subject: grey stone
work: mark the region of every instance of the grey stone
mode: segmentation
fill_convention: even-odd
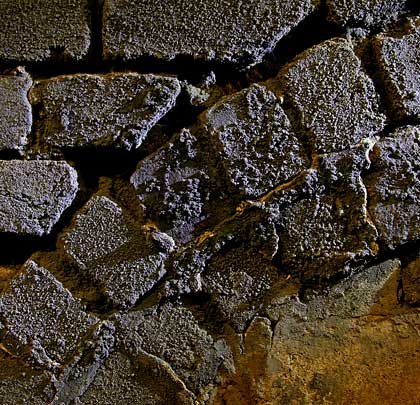
[[[213,182],[221,182],[213,168],[208,138],[197,132],[185,129],[176,135],[165,145],[153,154],[140,161],[130,180],[137,194],[146,216],[158,224],[159,228],[166,232],[179,242],[186,242],[192,238],[194,227],[209,216],[208,209],[210,203],[220,200],[222,193],[214,192],[218,187]]]
[[[102,404],[107,405],[113,405],[117,403],[126,403],[142,405],[158,405],[177,404],[194,405],[193,394],[186,389],[184,384],[179,380],[170,368],[161,360],[145,353],[127,354],[122,351],[117,351],[112,354],[97,373],[95,378],[86,391],[79,399],[79,404],[90,405]]]
[[[407,0],[327,0],[328,16],[329,20],[342,26],[357,26],[370,27],[383,24],[397,19],[399,15],[403,13],[406,9]]]
[[[44,370],[35,370],[20,360],[7,355],[3,352],[0,356],[0,397],[3,404],[20,404],[43,405],[47,403],[51,403],[54,398],[56,390],[54,384],[55,380],[53,374]]]
[[[174,296],[195,293],[203,293],[210,296],[212,305],[217,308],[217,316],[222,320],[231,324],[235,330],[242,331],[255,314],[261,309],[265,297],[278,278],[278,271],[272,261],[277,252],[278,238],[273,220],[267,211],[258,207],[250,207],[243,212],[224,222],[222,226],[207,232],[180,250],[174,259],[171,270],[172,278],[166,281],[165,292],[168,296]]]
[[[122,307],[128,307],[134,305],[138,299],[152,288],[162,277],[166,272],[164,265],[165,260],[174,247],[174,242],[168,235],[152,229],[135,229],[132,222],[114,202],[103,196],[96,196],[91,199],[76,216],[74,223],[60,238],[60,244],[66,256],[76,263],[82,272],[99,285],[103,293],[111,300],[113,304]]]
[[[420,259],[416,257],[416,259],[409,262],[402,270],[402,285],[404,296],[403,294],[404,301],[412,305],[420,305]]]
[[[372,82],[362,69],[361,63],[355,54],[350,42],[344,39],[335,38],[324,42],[304,52],[280,71],[278,78],[281,82],[286,99],[290,101],[297,111],[302,127],[308,131],[315,152],[320,153],[338,152],[354,146],[364,138],[372,137],[384,128],[385,122],[385,117],[379,110],[379,99]]]
[[[106,256],[125,244],[131,239],[131,233],[129,224],[122,210],[116,203],[105,196],[93,196],[76,215],[70,228],[60,237],[59,243],[66,255],[70,258],[83,270],[90,266],[97,260]]]
[[[366,155],[371,146],[369,143],[352,150],[335,153],[324,156],[319,162],[318,185],[313,188],[310,193],[301,198],[297,197],[293,203],[280,208],[276,208],[277,202],[273,199],[272,208],[276,213],[280,240],[281,262],[284,267],[293,273],[297,273],[304,279],[329,277],[339,272],[348,271],[356,260],[377,254],[378,248],[376,244],[377,232],[367,213],[367,192],[361,177],[361,172],[369,167],[369,162]]]
[[[202,118],[225,169],[228,178],[236,191],[248,198],[255,198],[267,192],[276,186],[289,180],[310,164],[305,154],[301,144],[294,133],[288,118],[281,107],[281,102],[272,91],[261,85],[255,84],[249,88],[223,99],[207,111]]]
[[[0,23],[0,59],[10,61],[41,62],[54,59],[58,55],[62,55],[66,60],[79,61],[87,56],[91,42],[91,21],[90,4],[88,0],[72,0],[64,2],[60,0],[46,0],[41,3],[36,0],[3,0],[0,4],[0,13],[2,17]]]
[[[65,162],[59,161],[24,161],[12,160],[10,161],[0,161],[0,232],[6,232],[22,234],[41,235],[48,234],[59,219],[64,210],[70,206],[74,199],[78,190],[77,174],[75,170]]]
[[[369,211],[378,230],[381,239],[391,250],[404,243],[418,239],[420,235],[420,183],[418,179],[420,163],[419,159],[420,151],[420,127],[407,126],[398,129],[388,136],[383,138],[376,143],[371,154],[372,165],[370,174],[366,176],[364,180],[369,194]]]
[[[41,120],[36,132],[39,142],[52,147],[69,148],[73,147],[104,146],[128,149],[134,149],[141,145],[150,130],[175,104],[176,99],[180,91],[180,85],[177,79],[173,77],[150,74],[124,73],[111,73],[106,75],[88,74],[81,74],[62,76],[36,82],[34,87],[30,93],[31,102],[39,107]]]
[[[229,360],[230,353],[224,341],[215,341],[206,331],[201,328],[191,312],[187,309],[167,303],[157,307],[116,315],[117,335],[120,343],[132,351],[141,350],[160,358],[169,364],[189,389],[196,393],[202,388],[213,382],[222,363]]]
[[[0,295],[1,343],[6,350],[17,356],[27,357],[36,364],[53,367],[70,362],[92,332],[99,320],[83,311],[80,303],[49,272],[32,261],[27,261],[20,272],[11,280],[9,288]]]
[[[185,0],[172,0],[163,4],[159,4],[144,0],[133,3],[125,0],[106,0],[104,6],[103,31],[103,51],[106,58],[120,58],[128,60],[148,55],[166,59],[171,59],[179,55],[203,59],[248,64],[259,62],[265,54],[271,51],[279,40],[313,11],[319,1],[303,0],[294,0],[280,3],[275,1],[262,2],[254,1],[242,2],[238,0],[218,3],[208,0],[203,0],[192,2]]]
[[[27,94],[32,84],[31,78],[23,69],[19,68],[14,75],[4,76],[0,76],[0,97],[1,101],[0,116],[0,150],[22,150],[27,142],[27,138],[31,130],[32,122],[32,110],[28,99]]]
[[[420,84],[418,78],[420,74],[420,62],[418,56],[420,49],[420,19],[416,19],[409,24],[403,32],[396,33],[394,37],[392,34],[379,34],[374,41],[374,46],[376,57],[385,87],[388,102],[396,119],[413,118],[420,118]]]

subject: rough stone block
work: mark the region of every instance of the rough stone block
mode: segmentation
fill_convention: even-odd
[[[302,127],[307,130],[312,141],[315,152],[320,153],[338,152],[354,146],[364,138],[372,137],[384,128],[385,122],[385,117],[379,110],[379,99],[372,82],[364,72],[360,61],[355,54],[350,43],[344,39],[331,39],[304,52],[280,71],[278,78],[281,82],[286,99],[290,99],[293,106],[297,111]]]
[[[420,184],[419,180],[420,154],[420,127],[409,126],[398,129],[389,136],[383,138],[376,143],[371,154],[372,165],[370,174],[364,179],[369,195],[369,211],[378,230],[381,240],[391,249],[409,241],[414,241],[420,237]]]
[[[329,277],[336,273],[346,271],[355,260],[377,254],[377,247],[376,243],[377,233],[367,214],[367,192],[361,177],[361,172],[370,166],[366,157],[368,144],[352,150],[327,155],[321,158],[317,184],[310,193],[302,198],[297,197],[290,205],[278,208],[275,201],[271,202],[272,208],[276,213],[279,231],[281,258],[282,265],[291,272],[300,274],[302,278]]]
[[[113,405],[117,403],[127,403],[147,405],[165,405],[169,404],[188,405],[194,405],[194,395],[186,389],[184,385],[176,376],[167,364],[155,357],[145,353],[127,354],[122,351],[117,351],[112,354],[97,373],[92,383],[85,392],[78,400],[80,405]]]
[[[162,277],[166,273],[164,262],[174,246],[173,240],[167,235],[152,229],[135,229],[129,219],[115,203],[103,195],[92,198],[76,216],[74,223],[62,236],[60,242],[65,254],[76,263],[85,274],[101,287],[103,293],[117,306],[125,307],[134,305],[138,299],[152,288]]]
[[[209,154],[210,145],[202,135],[185,129],[176,135],[165,145],[153,154],[140,161],[130,180],[137,194],[146,215],[159,225],[159,228],[166,232],[178,241],[185,242],[191,239],[195,225],[202,221],[209,215],[206,211],[210,202],[217,201],[221,196],[213,191],[219,187],[213,183],[221,181],[212,168],[212,164]]]
[[[125,314],[116,315],[117,336],[120,343],[133,351],[141,349],[147,353],[160,358],[168,363],[190,390],[197,393],[201,389],[213,381],[222,363],[230,359],[230,353],[224,341],[215,341],[206,331],[201,328],[191,312],[186,308],[178,307],[168,303],[159,307],[153,307],[145,310],[132,312]]]
[[[52,147],[67,148],[76,147],[99,146],[116,147],[126,149],[135,149],[143,142],[151,128],[174,106],[177,97],[180,92],[180,84],[176,78],[151,74],[123,73],[111,73],[106,75],[86,74],[81,74],[62,76],[36,82],[30,94],[31,102],[39,106],[41,122],[36,132],[39,142]]]
[[[103,31],[103,51],[106,58],[121,58],[128,60],[148,55],[166,59],[171,59],[180,55],[210,60],[214,59],[225,62],[236,62],[247,64],[258,62],[267,52],[271,51],[279,40],[314,10],[319,1],[305,0],[295,0],[284,2],[235,1],[216,3],[210,0],[202,0],[193,2],[186,0],[172,0],[162,4],[143,0],[135,2],[124,0],[106,0],[104,6]]]
[[[0,115],[0,150],[22,150],[25,145],[32,126],[32,109],[28,99],[27,94],[32,84],[30,76],[22,69],[15,70],[15,75],[5,76],[0,76],[0,98],[1,102]]]
[[[269,191],[276,186],[289,180],[310,164],[301,144],[292,130],[290,122],[281,106],[281,102],[272,91],[263,86],[255,84],[249,88],[224,99],[209,109],[202,117],[203,122],[226,170],[227,177],[236,191],[249,198],[255,198]]]
[[[36,0],[1,0],[0,5],[0,13],[2,17],[0,23],[0,60],[24,62],[42,62],[54,59],[58,56],[63,56],[66,60],[79,61],[87,56],[91,42],[91,15],[89,7],[89,0],[71,0],[67,1],[57,0],[44,0],[40,2]]]
[[[327,0],[328,18],[331,21],[342,26],[355,26],[370,27],[380,25],[397,19],[399,15],[403,13],[406,9],[407,0]]]
[[[78,190],[77,174],[75,170],[65,162],[59,161],[20,161],[16,160],[6,161],[2,160],[0,164],[0,232],[6,232],[22,234],[41,235],[48,234],[65,209],[69,207],[73,201]]]
[[[99,320],[83,311],[80,302],[74,299],[70,292],[63,287],[49,272],[32,261],[27,261],[20,272],[11,280],[9,288],[1,294],[0,301],[1,343],[8,351],[18,356],[28,357],[35,364],[53,367],[58,366],[71,360],[95,327]]]
[[[399,32],[395,36],[386,34],[379,34],[374,41],[374,47],[377,60],[379,67],[385,86],[388,102],[394,115],[397,119],[412,118],[420,119],[420,84],[418,78],[420,74],[420,61],[418,57],[420,50],[420,18],[409,23],[403,33]]]

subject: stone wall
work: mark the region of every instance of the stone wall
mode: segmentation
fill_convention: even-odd
[[[113,0],[1,0],[0,7],[0,404],[9,404],[385,404],[419,404],[420,400],[420,10],[416,1],[396,0],[187,1]]]

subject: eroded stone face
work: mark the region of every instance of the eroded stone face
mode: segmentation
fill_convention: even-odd
[[[160,5],[146,0],[134,2],[126,0],[106,0],[104,6],[103,32],[104,56],[113,59],[120,58],[128,60],[150,55],[158,58],[171,59],[177,56],[191,56],[195,58],[240,63],[246,65],[260,61],[265,54],[270,51],[281,38],[313,11],[319,1],[313,0],[294,0],[286,2],[268,1],[262,3],[258,1],[232,1],[215,3],[209,0],[202,0],[193,2],[186,0],[172,0]]]
[[[286,115],[281,106],[281,102],[272,91],[263,86],[255,85],[221,101],[207,111],[202,118],[215,148],[226,171],[226,176],[237,192],[249,198],[256,198],[282,183],[286,182],[295,176],[309,164],[301,143],[296,136]]]
[[[8,161],[2,160],[0,164],[0,232],[6,232],[19,234],[40,235],[48,234],[59,219],[64,210],[70,206],[74,199],[78,190],[77,173],[68,163],[61,161],[22,161],[14,160]]]
[[[27,94],[32,84],[31,78],[23,69],[15,71],[15,75],[5,76],[0,76],[0,97],[2,105],[0,112],[0,150],[22,150],[24,146],[27,142],[27,138],[31,130],[32,122],[32,110],[28,100]]]
[[[91,280],[99,285],[102,291],[114,305],[121,307],[128,307],[134,305],[138,299],[152,288],[162,277],[166,273],[164,261],[174,248],[174,241],[167,235],[158,231],[134,226],[132,220],[115,202],[104,196],[96,196],[91,199],[76,216],[74,223],[65,231],[60,240],[60,245],[65,255],[78,266],[82,274],[86,274]]]
[[[180,91],[179,81],[173,77],[148,74],[143,75],[135,73],[111,73],[106,75],[82,74],[58,77],[37,82],[30,94],[31,101],[35,104],[39,104],[41,120],[37,133],[39,143],[52,147],[67,148],[96,146],[130,149],[135,149],[144,141],[149,130],[172,108]]]
[[[3,0],[0,5],[0,14],[2,18],[0,24],[0,59],[8,61],[31,62],[41,62],[54,59],[59,55],[68,60],[79,61],[87,56],[91,42],[91,14],[88,0],[71,0],[67,1],[55,0],[44,0],[41,5],[37,0]]]
[[[362,69],[360,61],[354,53],[351,43],[344,39],[332,39],[310,49],[301,54],[293,61],[281,70],[278,77],[283,86],[285,97],[289,99],[298,112],[301,124],[309,133],[314,151],[318,153],[328,153],[341,151],[354,146],[364,138],[372,137],[384,128],[385,122],[385,117],[381,112],[379,106],[379,99],[372,82]]]
[[[203,329],[199,326],[192,313],[187,308],[175,306],[169,303],[158,308],[154,307],[145,310],[131,312],[127,314],[117,315],[116,325],[118,331],[117,335],[120,342],[130,350],[135,351],[140,349],[154,356],[159,357],[169,364],[172,368],[183,380],[190,390],[197,392],[213,381],[221,364],[229,359],[230,354],[228,349],[223,341],[216,341]]]
[[[321,157],[317,183],[304,198],[297,198],[292,204],[279,208],[275,193],[271,204],[276,213],[279,228],[280,248],[283,266],[288,269],[303,274],[305,278],[320,277],[329,277],[336,273],[348,270],[350,264],[356,259],[377,254],[377,230],[370,220],[367,213],[367,192],[361,177],[362,170],[367,168],[369,163],[366,155],[369,147],[369,143],[349,151],[331,154]]]
[[[1,343],[10,352],[17,356],[29,357],[34,363],[46,366],[56,366],[70,361],[80,347],[88,337],[99,320],[83,311],[80,302],[74,299],[70,292],[45,269],[38,266],[34,261],[28,261],[17,275],[11,280],[9,288],[0,295]]]
[[[372,167],[371,172],[364,180],[367,186],[369,197],[369,211],[378,230],[380,238],[388,247],[392,249],[406,242],[416,240],[420,234],[420,217],[419,208],[420,184],[418,179],[420,144],[420,131],[418,127],[409,126],[398,129],[388,136],[383,138],[376,143],[371,154]]]
[[[418,56],[420,49],[420,19],[410,21],[402,31],[394,34],[379,34],[374,41],[376,56],[379,65],[380,73],[384,79],[385,88],[392,111],[397,119],[410,118],[420,118],[420,84],[418,78],[420,74],[420,62]]]
[[[328,19],[333,22],[343,26],[358,26],[369,27],[383,24],[397,19],[399,15],[403,13],[406,9],[407,0],[363,0],[359,1],[351,0],[327,0],[328,15]]]

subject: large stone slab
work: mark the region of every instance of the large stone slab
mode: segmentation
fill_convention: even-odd
[[[410,21],[402,31],[394,34],[379,34],[374,41],[374,47],[378,65],[384,82],[388,103],[396,119],[413,118],[420,118],[420,84],[418,78],[420,74],[420,62],[418,56],[420,49],[420,19]]]
[[[367,192],[361,177],[362,172],[370,166],[366,155],[371,146],[367,144],[351,150],[325,155],[319,162],[319,170],[314,172],[315,180],[308,179],[313,183],[302,196],[295,195],[289,203],[287,193],[294,194],[294,189],[282,190],[273,194],[269,203],[275,214],[280,240],[279,245],[282,267],[293,274],[298,274],[303,279],[329,278],[335,274],[348,271],[357,260],[378,254],[377,231],[367,214]]]
[[[74,199],[78,190],[77,173],[70,165],[62,161],[24,161],[13,160],[9,161],[0,161],[0,232],[7,232],[20,234],[41,235],[48,234],[59,219],[64,210],[70,206]]]
[[[403,13],[406,9],[406,0],[334,0],[327,0],[328,15],[328,19],[333,22],[342,26],[355,26],[370,27],[380,25],[397,19],[399,15]]]
[[[32,122],[32,110],[27,95],[32,83],[30,76],[23,70],[19,69],[14,72],[14,75],[4,76],[0,76],[0,97],[1,101],[0,114],[0,150],[22,150],[27,141],[27,138],[31,130]]]
[[[145,0],[133,2],[126,0],[106,0],[104,6],[103,33],[104,54],[106,58],[131,60],[148,55],[166,59],[171,59],[180,55],[203,59],[248,64],[260,61],[264,55],[274,48],[275,44],[294,27],[313,11],[319,1],[307,0],[294,0],[286,2],[269,1],[267,2],[253,1],[242,2],[238,0],[220,3],[215,3],[210,0],[201,0],[193,2],[186,0],[171,0],[164,3],[156,3]]]
[[[0,294],[0,337],[1,343],[6,350],[17,356],[28,358],[35,364],[51,367],[55,367],[71,361],[91,335],[99,320],[83,311],[82,306],[61,283],[56,280],[52,274],[32,261],[28,261],[11,281],[9,287]]]
[[[289,120],[281,106],[281,101],[271,90],[261,85],[255,84],[249,88],[223,99],[203,114],[202,119],[226,172],[227,177],[236,192],[248,198],[255,198],[269,191],[276,186],[289,180],[310,164],[302,146],[292,128]]]
[[[141,350],[168,363],[179,377],[191,391],[198,393],[201,389],[213,382],[222,363],[230,361],[230,352],[223,340],[214,341],[210,334],[200,327],[190,310],[168,303],[163,305],[117,315],[116,322],[118,342],[132,352]]]
[[[404,243],[418,239],[420,235],[420,184],[419,179],[420,127],[408,126],[396,130],[388,136],[383,138],[376,143],[371,156],[372,164],[371,173],[364,178],[369,194],[369,211],[378,230],[381,240],[390,248],[395,248]]]
[[[53,147],[65,148],[95,146],[103,146],[127,149],[135,149],[144,141],[149,130],[175,105],[176,98],[180,92],[180,85],[177,79],[173,77],[150,74],[124,73],[111,73],[106,75],[88,74],[81,74],[62,76],[36,82],[34,87],[30,94],[31,102],[39,106],[41,121],[36,133],[40,143]]]
[[[278,78],[281,82],[285,96],[297,111],[301,126],[308,131],[315,152],[322,153],[338,152],[354,146],[364,138],[372,137],[384,128],[385,122],[385,117],[381,112],[379,106],[379,99],[372,82],[363,70],[361,63],[355,54],[350,41],[335,38],[324,42],[304,52],[280,71]]]
[[[60,0],[46,0],[41,3],[36,0],[3,0],[0,4],[0,13],[2,17],[0,23],[0,60],[24,62],[42,62],[55,59],[59,55],[70,61],[79,61],[87,56],[91,42],[91,23],[90,2],[86,0],[68,1],[64,2]]]
[[[150,290],[163,276],[166,272],[164,262],[174,247],[174,242],[168,235],[153,229],[135,227],[132,221],[115,202],[104,196],[95,196],[78,212],[72,225],[63,233],[59,243],[63,250],[65,255],[77,265],[82,273],[92,280],[111,301],[115,305],[121,307],[129,307],[135,304],[139,298]]]

